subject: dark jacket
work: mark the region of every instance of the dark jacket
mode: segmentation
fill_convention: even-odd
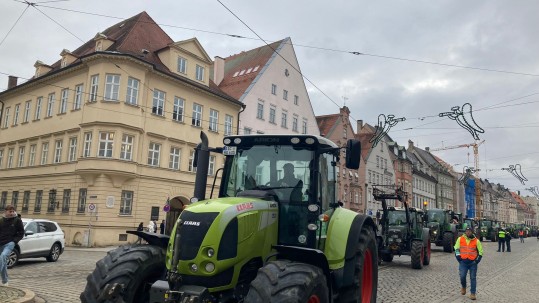
[[[0,245],[4,245],[12,241],[18,243],[24,236],[24,227],[21,219],[16,216],[11,218],[0,217]]]

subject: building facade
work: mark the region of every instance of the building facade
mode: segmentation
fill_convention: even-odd
[[[65,232],[67,245],[101,246],[135,241],[134,236],[125,234],[127,229],[135,229],[140,222],[147,224],[149,220],[166,221],[169,228],[193,193],[196,168],[193,163],[194,148],[199,141],[200,132],[204,131],[209,137],[210,146],[221,146],[223,135],[233,133],[242,104],[217,88],[210,78],[209,72],[213,62],[196,39],[175,42],[144,12],[108,28],[72,52],[63,50],[59,61],[50,65],[37,61],[35,78],[18,85],[11,80],[11,86],[0,94],[4,106],[0,131],[0,178],[1,208],[7,203],[14,204],[23,217],[51,219],[57,221]],[[222,155],[212,155],[208,174],[213,175],[223,163]],[[165,213],[163,207],[168,199],[171,212]]]

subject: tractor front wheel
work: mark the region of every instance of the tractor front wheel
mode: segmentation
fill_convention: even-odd
[[[263,303],[288,302],[316,303],[329,301],[329,293],[326,278],[321,268],[309,264],[293,262],[286,260],[278,260],[267,263],[264,267],[260,268],[256,277],[252,282],[248,293],[244,302]]]
[[[124,290],[119,293],[124,302],[145,303],[149,302],[149,291],[153,283],[157,280],[162,277],[165,271],[165,251],[163,248],[151,245],[138,245],[136,246],[122,246],[107,253],[107,255],[96,263],[96,268],[87,278],[87,284],[80,296],[81,302],[86,303],[94,303],[109,302],[105,297],[105,291],[115,284],[119,286]]]
[[[453,250],[453,233],[447,232],[443,234],[443,248],[444,252],[447,252],[451,253]]]
[[[411,251],[411,260],[412,268],[415,269],[422,269],[424,260],[424,252],[425,254],[423,242],[417,240],[412,242]]]
[[[427,241],[427,245],[424,249],[424,254],[423,265],[428,265],[430,264],[431,252],[431,243],[429,238]]]

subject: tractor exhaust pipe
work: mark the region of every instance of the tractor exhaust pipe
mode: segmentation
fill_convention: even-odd
[[[210,152],[208,145],[208,138],[206,134],[201,131],[200,137],[202,142],[198,144],[195,151],[194,165],[197,169],[195,181],[194,193],[194,197],[200,201],[205,200],[206,189],[207,185],[207,180],[209,160]]]

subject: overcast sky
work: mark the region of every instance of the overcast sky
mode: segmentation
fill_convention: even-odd
[[[405,117],[406,121],[394,126],[389,133],[400,145],[407,146],[409,139],[423,149],[474,143],[473,137],[453,120],[437,117],[438,113],[451,111],[451,107],[469,102],[477,112],[472,115],[485,132],[478,137],[486,142],[479,148],[481,177],[504,185],[525,195],[531,195],[525,188],[539,185],[539,42],[537,37],[539,1],[330,1],[297,0],[247,1],[221,0],[225,5],[266,41],[273,41],[291,37],[303,73],[314,85],[306,83],[316,115],[336,113],[345,100],[353,118],[376,126],[378,114],[393,114],[396,118]],[[265,44],[216,0],[179,1],[175,0],[53,1],[39,0],[37,7],[28,7],[19,1],[2,0],[0,17],[0,91],[7,87],[7,74],[28,78],[33,75],[36,59],[51,64],[59,59],[62,49],[74,50],[80,45],[108,27],[145,10],[176,41],[196,37],[211,57],[218,55],[224,57]],[[473,149],[460,148],[435,153],[460,172],[465,165],[473,166]],[[524,185],[506,171],[500,169],[521,163],[523,176],[530,180]],[[241,35],[249,39],[234,38],[223,34]],[[461,66],[500,71],[496,72],[454,66]],[[418,63],[411,60],[430,62],[439,64]],[[80,13],[104,14],[108,17]],[[6,34],[23,14],[11,32]],[[348,52],[358,52],[365,55],[353,55]]]

